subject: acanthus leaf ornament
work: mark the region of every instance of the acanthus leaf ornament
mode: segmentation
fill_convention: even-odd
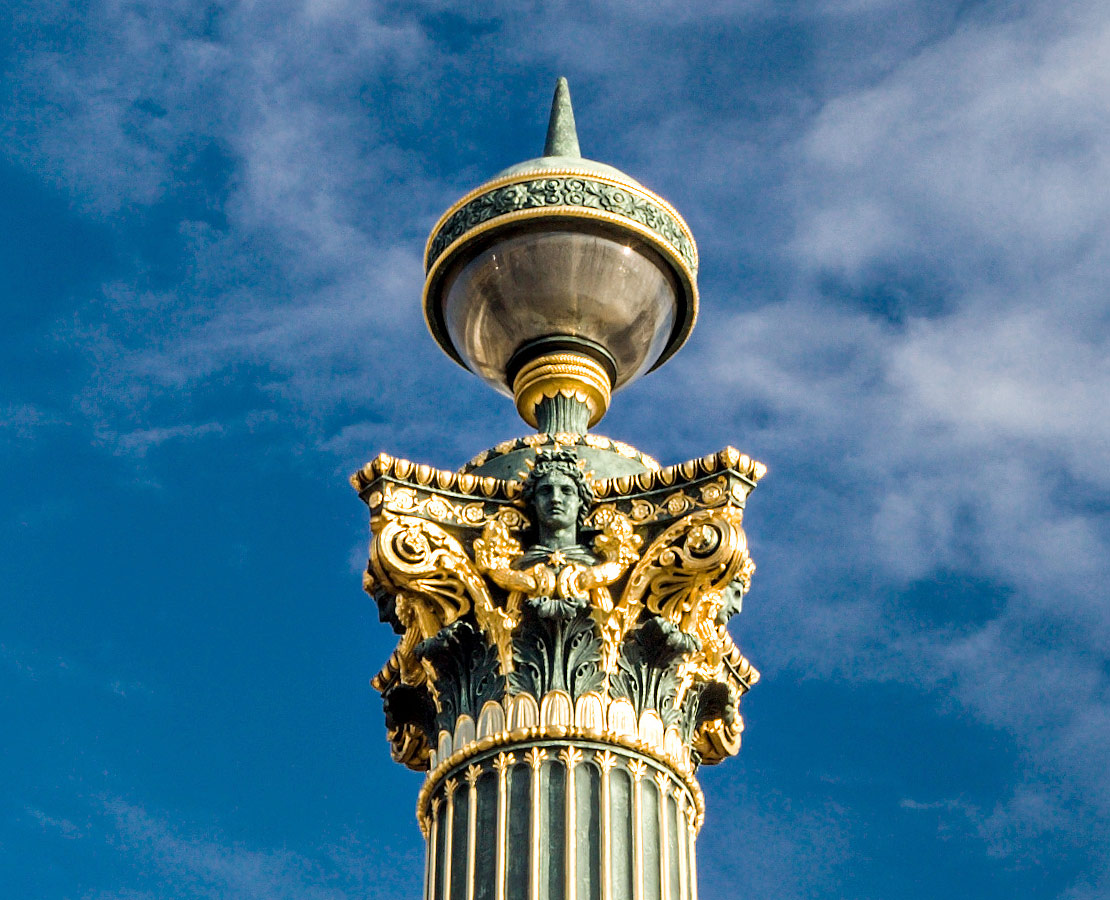
[[[386,699],[389,735],[395,758],[416,769],[436,765],[435,749],[460,721],[460,741],[510,728],[509,709],[514,696],[532,697],[535,709],[550,692],[565,694],[571,722],[579,697],[597,696],[602,724],[610,703],[631,702],[634,715],[650,713],[666,728],[676,727],[696,761],[715,762],[738,747],[740,727],[736,703],[758,676],[736,648],[724,626],[749,586],[753,569],[742,527],[742,502],[762,467],[732,450],[636,476],[599,480],[588,474],[572,449],[538,440],[506,443],[501,453],[525,448],[534,455],[518,482],[445,472],[382,456],[352,480],[371,507],[373,538],[364,586],[401,637],[397,650],[374,682]],[[569,494],[572,511],[543,505],[536,485],[550,480],[579,486]],[[493,701],[505,707],[493,720],[486,709]],[[638,456],[631,447],[623,458]]]

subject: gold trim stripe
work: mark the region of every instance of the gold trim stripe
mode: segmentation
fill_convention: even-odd
[[[577,882],[577,848],[576,844],[577,828],[577,816],[575,770],[576,765],[581,759],[581,754],[575,747],[569,746],[559,754],[566,768],[564,798],[565,803],[564,810],[564,862],[565,894],[566,900],[576,900]]]
[[[601,857],[602,870],[601,875],[601,900],[611,900],[612,890],[612,853],[610,829],[610,805],[611,801],[610,778],[611,769],[616,765],[616,756],[609,751],[595,754],[595,759],[601,770],[601,802],[600,807]]]
[[[633,900],[644,900],[643,883],[642,781],[646,768],[642,763],[637,761],[628,767],[633,777],[632,824],[633,852]]]
[[[686,820],[686,799],[684,794],[677,790],[673,793],[676,801],[676,842],[679,871],[679,886],[680,900],[689,900],[688,887],[688,880],[685,833],[687,829]]]
[[[439,825],[439,814],[440,802],[438,798],[433,805],[431,833],[428,844],[430,865],[427,877],[425,897],[429,900],[434,900],[437,894],[436,887],[436,856]]]
[[[515,761],[514,754],[500,753],[494,764],[498,772],[496,869],[496,900],[505,900],[507,872],[507,833],[508,821],[507,772]]]
[[[541,788],[542,764],[547,755],[544,749],[533,747],[526,756],[531,767],[531,800],[530,859],[530,900],[541,900],[540,872],[541,850]]]
[[[457,784],[453,779],[449,779],[446,784],[446,799],[445,840],[444,881],[443,900],[450,900],[451,892],[452,858],[453,848],[454,800],[454,795]]]
[[[661,900],[671,900],[669,872],[668,820],[667,816],[668,804],[668,792],[666,788],[666,777],[664,773],[657,773],[654,779],[658,788],[658,820],[660,847],[659,852],[660,886]]]
[[[481,771],[479,766],[471,765],[466,775],[469,787],[468,792],[467,817],[467,900],[474,900],[475,891],[476,846],[477,842],[476,816],[478,799],[476,784]]]

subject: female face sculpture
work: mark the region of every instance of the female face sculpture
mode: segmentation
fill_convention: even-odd
[[[537,546],[554,550],[570,548],[578,545],[578,532],[593,502],[593,494],[575,456],[565,451],[540,451],[531,474],[524,482],[523,501],[533,508],[537,534]]]
[[[534,501],[541,543],[548,544],[547,538],[557,538],[556,548],[574,545],[577,541],[577,527],[579,511],[581,504],[578,485],[573,478],[557,470],[553,470],[537,478],[534,493]],[[569,544],[565,542],[569,534]]]

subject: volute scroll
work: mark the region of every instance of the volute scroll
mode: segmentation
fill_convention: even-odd
[[[388,466],[376,461],[352,479],[371,508],[372,541],[364,587],[400,637],[396,651],[373,682],[383,695],[393,756],[413,769],[433,769],[445,735],[453,736],[456,719],[477,722],[492,701],[502,705],[508,734],[516,697],[530,697],[540,706],[547,696],[566,696],[567,709],[597,709],[586,721],[606,723],[614,701],[626,705],[638,740],[657,744],[679,768],[715,762],[739,749],[739,699],[759,677],[730,638],[725,624],[739,609],[754,572],[742,524],[744,503],[758,465],[730,450],[630,480],[627,485],[606,481],[603,501],[596,494],[597,481],[574,453],[557,445],[537,448],[514,486],[471,475],[464,480],[388,457]],[[616,734],[628,731],[614,706]]]

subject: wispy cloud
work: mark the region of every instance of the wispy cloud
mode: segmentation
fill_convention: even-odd
[[[0,443],[14,443],[27,444],[39,437],[44,430],[66,425],[64,418],[57,413],[37,404],[27,403],[7,403],[0,406]]]
[[[703,853],[699,865],[699,895],[709,900],[727,900],[735,895],[740,883],[750,896],[801,900],[825,895],[826,886],[853,853],[848,812],[833,803],[797,803],[783,795],[754,798],[742,789],[736,791],[718,788],[715,801],[728,811],[743,810],[741,815],[730,814],[724,819],[707,819],[707,831],[731,850],[709,858]]]
[[[96,889],[86,895],[88,899],[131,898],[245,900],[264,897],[276,900],[345,900],[356,897],[386,900],[412,888],[413,878],[407,877],[405,871],[419,872],[421,861],[404,858],[398,878],[385,871],[368,871],[360,854],[357,839],[322,849],[313,857],[287,848],[258,848],[224,839],[207,829],[203,835],[187,834],[142,807],[118,798],[104,800],[101,815],[94,820],[101,839],[106,841],[129,863],[134,875],[131,883],[107,889]]]
[[[786,477],[768,525],[756,497],[751,508],[764,559],[750,603],[761,604],[773,666],[787,663],[806,676],[890,680],[943,696],[985,724],[1013,736],[1022,752],[1020,780],[995,805],[958,807],[989,853],[1018,862],[1036,857],[1038,848],[1083,854],[1109,845],[1110,784],[1102,764],[1110,744],[1106,584],[1110,574],[1110,437],[1105,397],[1110,396],[1110,326],[1105,317],[1107,241],[1108,71],[1101,58],[1110,19],[1097,4],[1070,4],[997,19],[973,17],[913,52],[882,76],[834,95],[781,147],[782,182],[792,195],[794,236],[787,244],[794,273],[767,289],[742,284],[729,300],[740,311],[694,343],[701,352],[678,358],[653,391],[634,396],[641,414],[650,418],[662,391],[676,410],[695,397],[700,420],[672,431],[665,451],[678,456],[701,430],[735,441],[720,423],[742,430],[744,446],[772,464],[771,480]],[[952,572],[983,580],[990,602],[960,593],[967,607],[924,618],[906,599],[921,585]],[[1096,864],[1075,888],[1075,896],[1096,896],[1110,884],[1110,872]],[[730,144],[724,142],[707,168],[726,169]],[[773,234],[765,249],[773,260],[780,252]]]
[[[153,690],[138,679],[124,677],[123,673],[106,671],[76,659],[9,642],[0,642],[0,660],[10,672],[27,681],[46,685],[57,683],[108,693],[124,698],[151,695]]]
[[[852,585],[853,602],[808,610],[802,621],[783,608],[772,626],[796,637],[799,665],[944,689],[968,712],[1016,737],[1025,755],[1025,782],[976,819],[991,852],[1020,859],[1039,842],[1079,849],[1107,845],[1110,786],[1102,761],[1110,747],[1110,690],[1106,669],[1110,615],[1103,599],[1110,568],[1109,475],[1110,324],[1105,317],[1108,197],[1110,71],[1103,60],[1110,19],[1098,4],[1069,4],[993,22],[973,22],[926,46],[874,83],[828,101],[799,140],[788,176],[794,187],[796,232],[791,247],[798,270],[787,300],[739,314],[703,345],[702,358],[686,361],[684,392],[713,383],[712,412],[741,423],[754,410],[768,410],[773,426],[754,435],[770,455],[806,461],[794,511],[778,528],[786,537],[770,551],[801,562],[801,571],[771,574],[767,593],[813,597]],[[995,585],[995,602],[981,621],[927,626],[890,603],[918,582],[951,571],[970,573]],[[939,302],[915,303],[912,285],[943,285]],[[1089,890],[1105,890],[1110,873],[1100,867]]]
[[[122,434],[103,434],[101,440],[110,445],[116,453],[123,455],[145,456],[149,450],[171,440],[189,440],[208,435],[219,434],[223,429],[219,422],[210,422],[197,425],[185,424],[163,427],[138,429]]]
[[[420,321],[421,243],[433,218],[465,188],[522,153],[519,123],[503,124],[481,102],[540,65],[582,75],[579,119],[587,142],[679,202],[697,227],[705,259],[705,326],[673,364],[617,401],[663,456],[686,458],[706,441],[736,441],[771,464],[778,511],[761,512],[758,493],[749,516],[761,567],[751,599],[780,651],[760,666],[790,668],[802,677],[897,681],[1009,735],[1020,749],[1022,769],[995,805],[907,798],[906,810],[950,802],[988,853],[1018,860],[1045,845],[1110,858],[1108,614],[1104,589],[1110,578],[1110,323],[1105,315],[1110,236],[1110,18],[1103,4],[830,2],[793,9],[757,2],[692,7],[589,4],[580,11],[495,5],[479,16],[455,3],[420,3],[408,11],[344,1],[203,8],[186,3],[47,6],[79,38],[64,46],[42,38],[19,59],[4,132],[7,157],[59,185],[87,215],[129,236],[160,227],[173,250],[171,262],[140,250],[57,331],[89,369],[72,412],[110,452],[138,457],[170,442],[275,429],[288,444],[315,446],[332,463],[379,449],[434,448],[445,464],[503,436],[513,418],[433,348]],[[129,846],[199,896],[246,896],[250,884],[282,897],[304,888],[345,896],[305,860],[188,837],[134,806],[108,806]],[[952,573],[982,586],[942,612],[914,607],[913,592]],[[786,860],[807,860],[813,848],[768,820],[761,827]],[[15,403],[6,430],[20,436],[53,420],[37,404]],[[1096,860],[1076,881],[1071,898],[1106,894],[1110,872]],[[785,819],[814,833],[835,834],[834,814]],[[777,66],[758,63],[778,41]],[[620,24],[620,41],[598,23]]]

